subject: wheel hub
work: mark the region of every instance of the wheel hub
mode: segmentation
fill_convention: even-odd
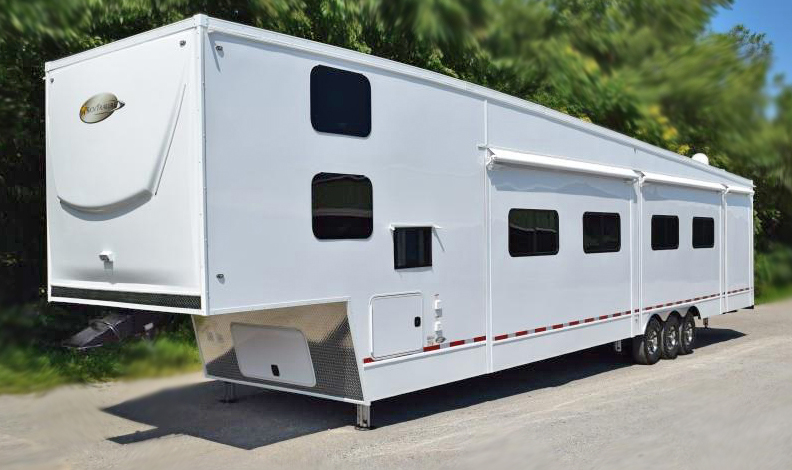
[[[659,344],[657,331],[652,330],[648,332],[646,339],[647,348],[650,355],[654,355],[657,351]]]
[[[675,348],[678,342],[678,328],[674,327],[675,328],[668,328],[665,337],[665,344],[668,350]]]
[[[692,344],[694,335],[694,328],[691,322],[686,322],[684,327],[683,334],[683,339],[687,345]]]

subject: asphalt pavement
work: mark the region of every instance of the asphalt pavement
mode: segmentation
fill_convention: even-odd
[[[353,405],[285,393],[243,387],[236,404],[221,404],[222,385],[193,374],[163,379],[61,388],[42,395],[0,396],[0,469],[212,469],[326,468],[363,469],[557,468],[792,469],[792,302],[788,301],[712,318],[709,329],[700,329],[695,354],[649,366],[639,366],[605,346],[489,375],[377,402],[373,409],[374,431],[355,431]]]

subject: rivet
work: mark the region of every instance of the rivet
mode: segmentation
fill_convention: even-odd
[[[223,51],[223,47],[220,45],[216,45],[215,47],[216,51],[221,52]]]
[[[186,40],[181,40],[179,43],[180,47],[182,47],[186,45]]]
[[[223,280],[224,278],[224,274],[220,273],[221,274],[217,274],[216,276],[218,280]]]

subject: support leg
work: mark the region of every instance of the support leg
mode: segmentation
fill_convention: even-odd
[[[235,403],[237,400],[236,388],[236,384],[228,382],[224,382],[224,392],[223,397],[219,402],[226,403]]]
[[[710,319],[706,318],[703,320],[703,324],[705,328],[709,328],[709,320]]]
[[[360,430],[368,430],[373,428],[371,421],[371,405],[356,405],[357,416],[355,429]]]

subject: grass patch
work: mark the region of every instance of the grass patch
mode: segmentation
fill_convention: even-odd
[[[10,345],[0,348],[0,394],[42,392],[61,385],[91,383],[112,380],[163,376],[200,369],[200,358],[191,330],[183,327],[173,331],[164,332],[153,340],[137,339],[120,344],[112,344],[89,352],[77,352],[56,347],[44,347],[32,345]]]
[[[762,289],[755,299],[757,305],[769,303],[787,299],[788,298],[792,298],[792,285],[786,285],[788,286],[776,287],[766,287]]]

